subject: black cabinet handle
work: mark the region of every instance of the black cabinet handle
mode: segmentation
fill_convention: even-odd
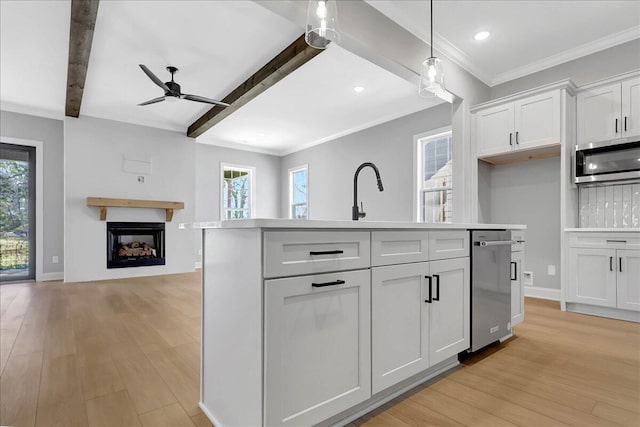
[[[517,280],[517,262],[512,261],[510,264],[514,266],[513,273],[514,273],[510,278],[510,280],[514,281]]]
[[[627,129],[627,116],[625,116],[624,119],[624,130],[626,133]]]
[[[434,274],[433,273],[433,278],[436,279],[436,291],[437,297],[435,296],[433,297],[433,301],[439,301],[440,299],[440,275]]]
[[[610,256],[610,271],[613,271],[613,265],[612,267],[613,258],[614,257]]]
[[[511,133],[509,133],[509,144],[512,145],[513,145],[512,140],[513,134]]]
[[[615,132],[617,135],[618,131],[618,118],[616,118],[615,121]]]
[[[516,144],[519,144],[519,131],[516,131],[515,138]]]
[[[425,300],[425,303],[432,303],[432,277],[430,276],[425,276],[426,279],[428,279],[429,286],[428,299]]]
[[[619,257],[619,272],[620,272],[624,271],[622,269],[622,257]]]
[[[313,256],[314,255],[327,255],[342,254],[345,252],[342,250],[331,250],[329,251],[310,251],[309,254]]]
[[[332,282],[318,283],[312,283],[312,287],[322,287],[333,286],[338,285],[345,284],[345,281],[343,280],[337,280]]]

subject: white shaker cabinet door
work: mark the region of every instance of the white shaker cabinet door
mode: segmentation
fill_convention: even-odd
[[[515,126],[514,145],[515,149],[527,149],[556,144],[560,144],[561,140],[560,123],[561,114],[560,109],[560,91],[554,91],[529,97],[515,102],[514,112],[515,114]]]
[[[640,77],[622,82],[622,115],[621,119],[622,135],[624,137],[640,136]]]
[[[370,312],[370,270],[347,272],[269,280],[265,281],[265,425],[313,425],[353,406],[371,397]]]
[[[523,261],[523,254],[522,250],[517,252],[512,252],[511,257],[511,303],[512,327],[520,323],[524,320],[524,297],[522,277]]]
[[[569,278],[568,302],[572,302],[611,307],[616,307],[617,294],[616,287],[616,249],[571,248],[569,260]]]
[[[640,251],[636,250],[617,250],[617,308],[640,311]]]
[[[470,322],[469,318],[470,300],[470,257],[442,260],[430,262],[430,275],[432,279],[432,302],[429,308],[429,361],[431,366],[443,361],[470,347]]]
[[[508,103],[479,111],[475,113],[476,119],[477,147],[477,157],[484,157],[508,152],[513,149],[514,139],[514,103]]]
[[[578,93],[577,100],[577,141],[578,145],[582,145],[590,143],[614,139],[622,137],[621,108],[621,85],[619,83],[592,89]]]
[[[372,393],[374,394],[428,368],[429,366],[428,333],[429,329],[428,316],[429,303],[425,302],[428,296],[427,281],[425,277],[429,272],[427,262],[378,267],[372,268]]]

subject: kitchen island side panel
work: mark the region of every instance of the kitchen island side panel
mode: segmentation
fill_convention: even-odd
[[[262,294],[261,229],[205,229],[203,233],[202,345],[201,378],[201,407],[217,427],[236,426],[256,426],[262,424],[262,351],[263,345],[262,332]]]

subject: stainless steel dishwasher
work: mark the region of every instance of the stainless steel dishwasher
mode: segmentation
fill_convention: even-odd
[[[511,241],[511,232],[504,230],[471,230],[471,240],[472,244],[471,257],[471,343],[470,352],[474,352],[510,334],[511,330],[511,282],[510,277],[511,245],[515,242]]]

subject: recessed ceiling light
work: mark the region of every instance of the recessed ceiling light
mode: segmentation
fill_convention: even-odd
[[[353,89],[355,93],[362,93],[364,91],[364,87],[362,86],[355,86]]]
[[[490,37],[491,33],[488,31],[479,31],[481,32],[477,32],[473,37],[476,41],[481,41],[486,39]]]

